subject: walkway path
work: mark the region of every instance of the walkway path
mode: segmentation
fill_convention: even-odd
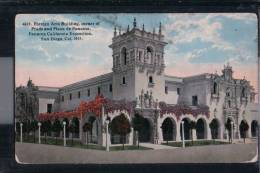
[[[173,147],[165,145],[154,144],[150,143],[140,143],[140,146],[151,148],[155,150],[162,149],[175,149],[179,147]]]
[[[15,151],[18,158],[20,162],[27,163],[43,164],[48,163],[234,163],[239,163],[249,161],[254,161],[257,151],[257,143],[245,144],[233,144],[190,147],[184,148],[167,149],[149,150],[143,150],[113,151],[109,152],[98,150],[83,149],[58,146],[37,144],[22,143],[16,143]]]

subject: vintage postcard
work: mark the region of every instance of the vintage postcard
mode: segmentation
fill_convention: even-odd
[[[109,14],[20,14],[15,17],[15,108],[16,158],[19,163],[99,163],[224,163],[237,163],[256,162],[258,157],[258,123],[259,119],[257,73],[257,16],[252,13],[145,13],[132,14],[120,13]]]

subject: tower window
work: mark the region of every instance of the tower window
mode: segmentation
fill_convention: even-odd
[[[152,63],[152,48],[151,47],[147,47],[147,54],[148,62],[151,63]]]
[[[102,88],[98,87],[98,96],[101,92],[101,89]]]
[[[72,93],[69,94],[69,99],[72,100]]]
[[[213,94],[217,94],[217,84],[218,83],[214,82],[213,90]]]
[[[90,95],[90,89],[88,89],[87,92],[88,98]]]
[[[139,61],[141,61],[142,56],[142,52],[140,50],[139,52]]]
[[[177,94],[180,95],[180,88],[177,88]]]
[[[52,111],[52,104],[47,104],[47,113],[51,113]]]
[[[229,97],[231,96],[230,92],[230,88],[227,88],[226,92],[226,96]]]
[[[126,81],[124,76],[122,79],[122,84],[126,84]]]
[[[232,101],[228,100],[228,107],[231,108],[231,102]]]
[[[64,96],[62,94],[61,99],[61,101],[64,102]]]
[[[168,86],[165,86],[165,94],[168,94]]]
[[[192,104],[193,106],[197,106],[198,104],[198,97],[196,96],[192,96]]]
[[[109,87],[109,91],[112,92],[113,90],[112,84],[110,84]]]
[[[121,55],[123,63],[125,66],[127,63],[127,51],[125,47],[123,49],[122,47]]]
[[[245,97],[245,88],[243,86],[241,96],[244,97]]]
[[[81,92],[79,90],[78,92],[78,98],[82,97],[81,96]]]
[[[152,84],[153,82],[153,77],[151,76],[149,76],[149,83]]]

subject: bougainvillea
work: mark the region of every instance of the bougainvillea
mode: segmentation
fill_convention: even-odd
[[[124,110],[128,112],[128,114],[132,114],[134,110],[134,104],[135,103],[124,100],[120,100],[114,101],[116,100],[111,100],[107,99],[106,102],[105,106],[104,104],[105,109],[105,113],[110,113],[118,110],[119,111],[124,111]]]
[[[49,120],[54,121],[55,119],[70,118],[70,119],[74,117],[81,118],[83,118],[81,116],[89,112],[93,113],[98,117],[100,117],[102,113],[102,106],[104,106],[105,112],[106,113],[113,112],[117,110],[121,111],[125,110],[130,114],[133,112],[134,106],[133,102],[128,102],[125,100],[121,100],[117,101],[108,99],[106,99],[101,95],[97,95],[95,99],[91,101],[87,102],[88,101],[82,101],[79,105],[74,111],[66,112],[61,112],[43,113],[39,114],[37,118],[38,120],[43,121]]]
[[[124,100],[115,100],[105,99],[102,95],[98,95],[94,100],[88,102],[86,101],[82,101],[79,105],[74,111],[66,112],[61,112],[43,113],[39,114],[37,118],[38,120],[43,121],[49,120],[53,121],[56,119],[68,118],[70,119],[74,117],[80,118],[81,119],[84,114],[89,112],[93,113],[98,117],[100,117],[102,113],[102,106],[104,106],[104,109],[105,113],[112,113],[115,111],[127,111],[129,115],[130,114],[133,114],[135,106],[135,102],[131,102]],[[193,107],[182,104],[174,105],[168,105],[164,102],[160,102],[159,105],[160,111],[160,115],[163,116],[164,114],[171,113],[175,114],[176,118],[179,120],[180,116],[186,114],[190,114],[196,117],[200,114],[205,115],[209,118],[209,107],[207,106],[197,106]]]
[[[172,105],[168,105],[164,102],[160,102],[159,104],[160,110],[160,115],[163,116],[164,114],[168,114],[172,113],[175,114],[176,118],[179,120],[182,115],[186,114],[190,114],[194,116],[195,118],[199,115],[201,114],[207,116],[205,117],[209,118],[209,107],[207,106],[197,105],[199,106],[190,106],[182,104]]]

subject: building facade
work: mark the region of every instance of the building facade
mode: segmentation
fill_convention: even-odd
[[[206,73],[194,76],[186,77],[180,77],[165,75],[166,64],[164,62],[164,48],[167,43],[164,40],[160,24],[158,33],[145,31],[144,25],[140,30],[137,26],[136,20],[134,19],[132,30],[128,28],[126,32],[122,33],[115,28],[111,46],[113,63],[112,72],[93,78],[77,82],[60,88],[42,87],[38,87],[31,93],[36,93],[32,102],[35,103],[33,116],[40,113],[57,112],[67,112],[76,110],[82,101],[89,101],[94,100],[97,95],[102,95],[107,99],[117,102],[125,102],[134,103],[133,111],[127,111],[124,107],[110,112],[103,111],[101,118],[97,118],[93,113],[86,113],[79,120],[79,138],[84,139],[82,127],[85,122],[90,122],[93,128],[91,133],[97,143],[101,145],[105,145],[104,128],[105,121],[108,116],[110,121],[123,114],[131,124],[135,116],[139,116],[143,118],[141,130],[139,132],[139,140],[142,142],[160,143],[164,141],[180,141],[182,129],[181,122],[184,122],[185,139],[228,139],[231,134],[227,128],[230,123],[234,124],[232,131],[234,138],[241,138],[240,126],[242,121],[249,125],[249,129],[246,133],[246,137],[256,137],[258,124],[258,104],[255,100],[256,93],[254,89],[246,79],[234,79],[232,67],[228,64],[224,66],[221,74],[213,73]],[[33,86],[27,85],[27,87],[18,87],[16,92],[17,96],[17,110],[19,111],[23,104],[21,93]],[[127,143],[132,144],[135,138],[135,134],[133,128],[127,136]],[[111,139],[110,144],[118,143],[115,135],[109,134]],[[192,121],[196,123],[196,127],[192,129],[189,125]],[[16,117],[22,116],[22,112],[17,112]],[[27,115],[28,111],[24,111],[23,115]]]

